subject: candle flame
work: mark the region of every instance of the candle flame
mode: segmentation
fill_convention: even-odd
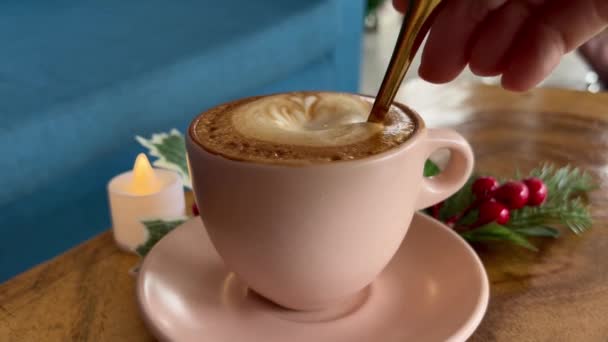
[[[149,161],[144,153],[140,153],[136,158],[133,169],[133,176],[130,188],[130,192],[140,195],[145,195],[157,192],[161,189],[161,184],[156,174]]]

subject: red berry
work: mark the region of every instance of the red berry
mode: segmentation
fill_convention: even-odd
[[[199,211],[196,203],[193,203],[192,206],[192,212],[194,216],[198,216],[199,215]]]
[[[506,205],[510,209],[519,209],[525,206],[528,200],[529,196],[529,191],[527,186],[523,182],[517,181],[512,181],[506,183],[502,185],[496,190],[495,194],[495,198],[500,202]]]
[[[487,199],[491,198],[496,190],[499,186],[498,181],[493,177],[485,176],[487,177],[480,177],[476,179],[472,185],[472,191],[474,195],[475,195],[477,199]]]
[[[538,206],[542,204],[547,199],[548,190],[545,184],[541,179],[537,178],[529,178],[524,180],[525,185],[529,188],[529,197],[526,205],[533,206]]]
[[[489,200],[482,203],[479,207],[479,214],[477,222],[477,225],[483,225],[491,222],[495,222],[502,225],[507,224],[510,218],[510,213],[507,207],[501,203],[494,200]]]

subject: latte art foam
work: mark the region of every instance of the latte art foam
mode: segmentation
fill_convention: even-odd
[[[336,95],[331,97],[314,95],[303,96],[291,95],[293,96],[275,97],[262,99],[237,109],[233,115],[232,122],[235,128],[244,136],[276,144],[319,147],[343,146],[366,140],[382,131],[383,125],[365,122],[367,113],[369,113],[369,103],[353,97]]]
[[[370,123],[366,121],[372,106],[372,99],[352,94],[315,92],[297,92],[245,99],[217,107],[202,115],[193,125],[193,134],[196,141],[209,151],[227,158],[246,161],[288,163],[313,163],[357,159],[383,152],[404,142],[411,136],[415,129],[415,124],[411,117],[400,108],[395,106],[390,110],[384,123]]]

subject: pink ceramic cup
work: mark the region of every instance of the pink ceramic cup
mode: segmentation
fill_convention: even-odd
[[[462,187],[472,171],[473,161],[472,150],[464,138],[452,130],[426,128],[422,119],[410,109],[400,104],[395,104],[410,112],[417,125],[416,131],[405,143],[394,149],[362,159],[301,166],[282,166],[230,160],[208,152],[193,139],[193,128],[197,119],[191,124],[187,139],[189,165],[195,194],[202,220],[213,244],[229,269],[260,295],[284,307],[296,310],[317,310],[339,303],[370,285],[392,258],[403,240],[415,211],[440,202]],[[442,174],[432,178],[423,178],[423,167],[426,159],[438,149],[450,149],[450,159]]]

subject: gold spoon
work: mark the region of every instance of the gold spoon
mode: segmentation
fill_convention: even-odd
[[[410,0],[392,56],[367,122],[383,122],[384,118],[390,107],[408,69],[421,44],[429,29],[432,22],[432,14],[437,13],[436,9],[442,0]]]

